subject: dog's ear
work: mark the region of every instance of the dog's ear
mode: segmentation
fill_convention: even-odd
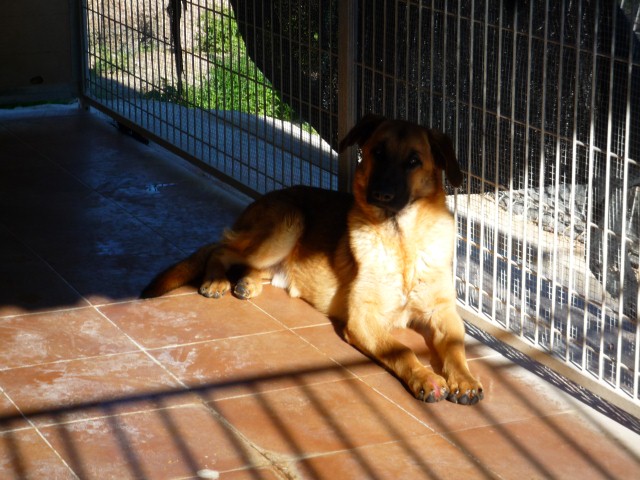
[[[444,170],[448,180],[454,187],[458,187],[462,184],[463,176],[458,164],[452,140],[445,134],[434,129],[426,129],[431,147],[432,154],[434,158],[436,165],[440,168]]]
[[[387,119],[383,116],[369,113],[365,115],[347,134],[344,139],[340,142],[338,151],[343,152],[346,148],[355,144],[356,143],[360,146],[362,146],[378,127],[381,124]]]

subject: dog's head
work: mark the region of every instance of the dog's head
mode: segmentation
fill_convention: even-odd
[[[339,151],[357,143],[362,153],[362,160],[357,167],[354,183],[354,194],[368,204],[381,209],[387,214],[395,214],[417,199],[443,194],[442,177],[443,170],[450,183],[457,188],[462,182],[462,173],[458,165],[451,140],[443,133],[402,120],[389,120],[381,116],[370,114],[362,118],[349,132],[339,145]]]

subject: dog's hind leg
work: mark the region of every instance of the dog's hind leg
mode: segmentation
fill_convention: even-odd
[[[273,268],[282,263],[291,253],[302,234],[304,221],[301,213],[293,206],[286,204],[272,204],[268,213],[262,212],[260,208],[254,208],[245,213],[239,220],[233,230],[225,232],[220,247],[210,257],[200,293],[208,297],[219,298],[232,287],[227,275],[229,268],[234,265],[242,265],[245,269],[244,274],[233,288],[234,295],[242,299],[254,298],[262,292],[264,280],[271,280]]]
[[[217,245],[207,260],[203,277],[202,283],[199,289],[199,293],[204,296],[210,298],[219,298],[226,294],[229,290],[231,285],[226,273],[229,265],[225,261],[228,257],[227,249],[222,245]]]
[[[203,274],[206,267],[207,259],[211,257],[211,252],[216,251],[217,245],[214,244],[203,247],[182,261],[170,267],[158,275],[144,290],[141,295],[141,298],[150,298],[159,296],[179,287],[198,280]]]
[[[292,253],[302,234],[304,221],[301,213],[296,210],[290,210],[285,212],[283,219],[278,223],[270,225],[267,235],[257,241],[251,248],[247,248],[244,257],[248,268],[244,276],[235,284],[234,293],[237,297],[245,299],[253,298],[261,293],[264,281],[272,279],[274,267],[278,266]]]
[[[232,289],[231,279],[229,278],[228,273],[232,266],[237,265],[241,266],[243,270],[243,275],[233,288],[234,295],[242,299],[246,299],[254,297],[261,293],[263,280],[269,279],[269,272],[259,269],[252,268],[248,260],[230,248],[221,245],[214,251],[208,259],[199,293],[206,297],[215,299],[220,298]]]

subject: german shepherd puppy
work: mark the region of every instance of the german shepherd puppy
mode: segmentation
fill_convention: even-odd
[[[464,349],[464,325],[456,310],[456,298],[452,275],[452,260],[454,241],[454,220],[446,205],[442,177],[443,170],[453,186],[459,186],[462,178],[451,140],[442,133],[404,121],[386,119],[376,115],[366,115],[339,144],[340,152],[355,143],[361,148],[361,159],[355,171],[352,194],[298,186],[268,193],[249,206],[223,235],[220,242],[202,248],[188,258],[160,274],[143,292],[142,297],[155,297],[202,277],[199,293],[207,297],[218,298],[230,291],[243,300],[261,294],[263,281],[269,281],[285,288],[292,297],[300,297],[331,318],[346,341],[394,373],[419,400],[435,402],[446,398],[455,403],[474,404],[483,398],[482,384],[469,372]],[[422,365],[412,350],[394,338],[389,331],[395,327],[408,327],[422,334],[430,351],[432,369]],[[233,286],[227,276],[231,267],[242,265],[245,272]]]

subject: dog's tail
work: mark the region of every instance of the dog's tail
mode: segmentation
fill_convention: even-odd
[[[198,279],[203,277],[208,259],[218,244],[211,244],[201,248],[187,258],[168,268],[156,276],[146,288],[141,293],[140,298],[152,298],[160,296],[174,289],[191,283]]]

